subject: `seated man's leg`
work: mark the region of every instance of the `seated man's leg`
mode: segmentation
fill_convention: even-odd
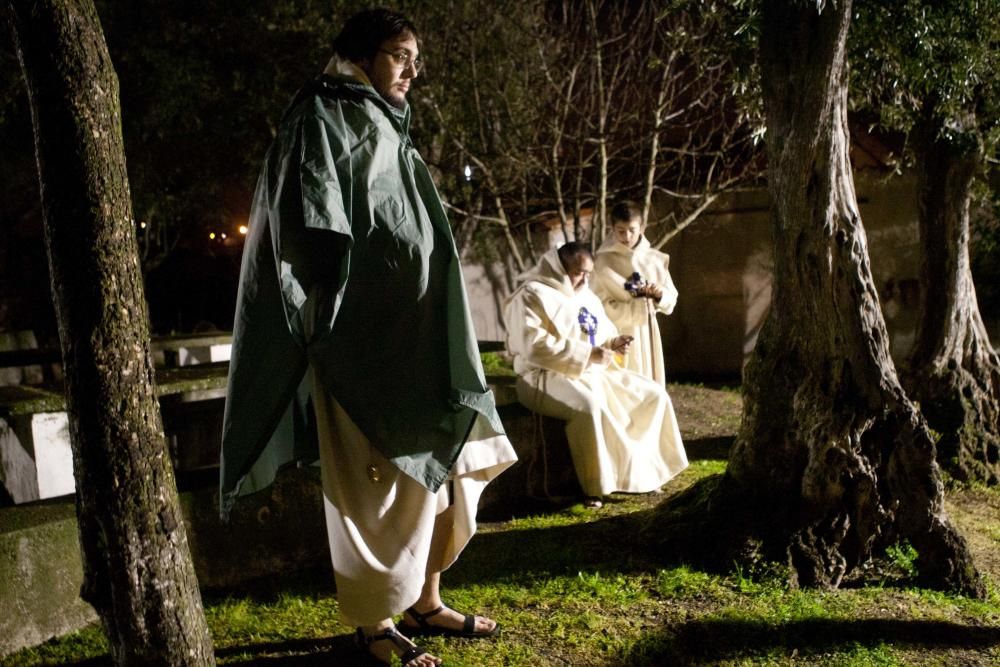
[[[601,386],[591,387],[583,379],[571,379],[558,373],[544,372],[536,375],[530,383],[519,377],[516,388],[520,402],[534,412],[566,421],[566,432],[571,455],[578,478],[585,495],[596,497],[606,495],[601,478],[605,454],[603,444]]]
[[[652,490],[667,482],[688,465],[671,400],[665,388],[657,382],[633,372],[621,369],[617,369],[604,374],[607,394],[612,397],[605,415],[604,433],[610,455],[616,460],[617,478],[614,483],[619,491],[644,492]]]

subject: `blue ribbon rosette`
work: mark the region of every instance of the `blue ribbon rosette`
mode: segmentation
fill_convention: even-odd
[[[588,311],[586,307],[581,307],[578,316],[578,320],[582,332],[588,336],[591,345],[595,345],[595,336],[597,329],[598,321],[596,316]]]
[[[638,290],[645,286],[646,283],[638,272],[633,272],[630,278],[624,284],[624,289],[634,297],[638,297]]]

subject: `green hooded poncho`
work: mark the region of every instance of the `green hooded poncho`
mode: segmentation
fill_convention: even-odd
[[[446,215],[427,168],[408,137],[409,109],[399,110],[386,103],[372,87],[347,77],[323,75],[296,95],[266,156],[255,194],[241,270],[223,433],[220,484],[222,515],[227,515],[235,497],[269,486],[279,468],[292,461],[314,461],[318,456],[314,438],[307,437],[309,420],[305,371],[310,364],[366,437],[401,470],[433,492],[445,481],[478,414],[499,434],[504,433],[482,371],[457,254]]]

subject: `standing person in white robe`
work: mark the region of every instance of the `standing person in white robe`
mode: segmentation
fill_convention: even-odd
[[[483,376],[456,250],[444,209],[428,169],[410,140],[407,91],[423,65],[415,26],[400,13],[377,8],[353,15],[333,43],[336,55],[323,74],[300,91],[284,115],[258,182],[242,265],[223,433],[220,485],[222,513],[227,513],[238,496],[267,487],[284,464],[320,460],[327,527],[341,616],[354,626],[362,660],[388,664],[396,658],[407,667],[433,667],[442,661],[408,639],[416,634],[439,634],[477,638],[495,636],[499,626],[489,618],[455,612],[440,601],[440,573],[455,560],[474,532],[477,503],[484,486],[516,459]],[[318,438],[307,438],[309,419],[302,411],[305,381],[310,382]]]
[[[626,201],[618,204],[612,210],[612,233],[596,252],[593,282],[593,290],[601,300],[610,318],[621,333],[631,335],[634,341],[624,361],[625,367],[665,385],[664,357],[657,314],[671,315],[676,305],[679,295],[669,272],[669,255],[654,249],[645,237],[640,208],[634,202]]]
[[[535,268],[519,277],[522,282],[506,302],[504,314],[508,333],[507,345],[519,378],[516,387],[520,402],[537,413],[566,420],[566,434],[578,479],[591,507],[600,507],[600,498],[619,491],[640,493],[654,491],[688,466],[671,400],[662,385],[620,366],[614,356],[627,350],[632,338],[619,335],[600,302],[587,284],[594,265],[589,247],[574,241],[545,254]]]

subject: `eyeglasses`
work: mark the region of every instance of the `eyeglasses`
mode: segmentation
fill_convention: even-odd
[[[423,69],[425,62],[421,56],[414,59],[406,52],[394,52],[383,49],[379,49],[380,52],[389,55],[392,59],[396,67],[404,71],[412,66],[415,72],[419,74]]]

